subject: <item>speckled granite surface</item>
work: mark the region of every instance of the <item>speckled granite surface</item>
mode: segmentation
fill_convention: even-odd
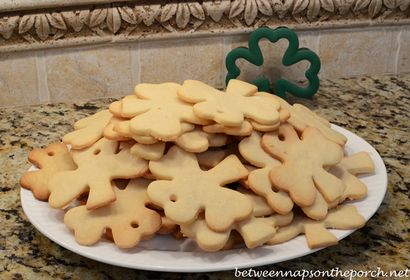
[[[380,268],[386,270],[402,270],[410,265],[410,199],[410,78],[410,74],[399,76],[385,76],[363,77],[322,82],[321,89],[313,101],[301,101],[306,105],[316,110],[333,122],[354,132],[372,144],[381,155],[387,167],[389,179],[387,194],[382,205],[376,214],[365,226],[335,246],[305,257],[262,268],[279,270],[298,269],[317,269],[324,270],[332,268],[366,270]],[[94,102],[71,104],[46,105],[5,109],[0,109],[0,279],[150,279],[166,278],[173,279],[181,278],[181,274],[147,272],[111,266],[87,259],[60,247],[43,236],[28,221],[20,205],[18,181],[21,173],[29,167],[26,157],[29,150],[60,139],[71,128],[75,120],[92,113],[108,104],[112,100],[100,100]],[[233,271],[182,275],[191,279],[235,279]]]

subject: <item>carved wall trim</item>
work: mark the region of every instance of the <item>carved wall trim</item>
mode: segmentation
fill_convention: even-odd
[[[109,42],[118,42],[148,39],[193,36],[227,33],[235,33],[248,32],[259,26],[275,26],[286,25],[299,29],[303,29],[379,25],[410,24],[410,0],[211,0],[201,1],[175,0],[173,1],[131,1],[110,3],[101,5],[91,5],[27,11],[17,11],[0,13],[0,52],[65,46]]]
[[[136,1],[134,0],[63,0],[65,1],[59,0],[0,0],[0,12],[21,11],[28,10],[50,8],[75,6],[95,4],[99,4],[119,2]]]

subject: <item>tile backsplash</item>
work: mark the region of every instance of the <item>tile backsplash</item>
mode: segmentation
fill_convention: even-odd
[[[52,102],[68,102],[106,97],[118,97],[132,93],[135,84],[141,82],[158,83],[168,81],[181,82],[186,79],[198,79],[216,87],[223,87],[226,73],[224,62],[226,54],[233,48],[247,45],[247,35],[215,35],[210,37],[160,40],[65,48],[0,54],[0,107],[5,107]],[[363,74],[402,73],[410,72],[410,25],[390,27],[377,27],[297,32],[300,39],[300,47],[307,47],[319,54],[322,64],[320,78],[334,78],[354,76]],[[242,72],[240,78],[251,79],[261,74],[276,78],[282,76],[294,81],[303,81],[307,63],[302,62],[290,67],[281,66],[281,57],[288,43],[280,41],[273,45],[266,41],[261,43],[262,52],[266,54],[264,66],[258,68],[244,61],[237,62]]]
[[[167,81],[182,82],[187,79],[195,79],[203,81],[215,86],[222,87],[222,72],[224,65],[224,42],[223,37],[217,36],[215,37],[190,39],[166,40],[154,42],[147,42],[141,43],[139,48],[140,60],[140,82],[157,83]]]
[[[397,57],[399,41],[399,35],[401,31],[397,29],[382,29],[369,32],[357,30],[350,32],[343,31],[339,32],[325,32],[320,36],[319,51],[321,59],[324,61],[322,71],[323,75],[329,77],[337,77],[354,76],[363,74],[396,73]]]
[[[132,91],[133,87],[131,66],[132,67],[131,55],[132,49],[132,45],[117,45],[113,46],[108,46],[89,48],[79,48],[59,49],[48,51],[44,51],[39,58],[45,61],[45,73],[47,86],[51,102],[68,101],[78,99],[88,99],[111,96],[122,96]]]
[[[37,61],[37,54],[28,52],[26,53],[14,53],[0,54],[0,106],[11,106],[31,104],[35,104],[40,102],[39,90],[39,84],[37,66],[36,59]]]

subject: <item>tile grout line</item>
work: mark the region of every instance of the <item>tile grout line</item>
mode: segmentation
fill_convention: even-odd
[[[323,35],[319,32],[317,36],[315,44],[316,44],[315,49],[316,47],[316,54],[320,57],[319,49],[320,47],[320,43],[321,35]],[[313,33],[312,36],[315,36]]]
[[[142,79],[141,76],[142,78],[142,69],[141,52],[141,43],[138,43],[137,47],[138,53],[138,78],[137,82],[140,83]]]
[[[222,37],[222,44],[223,44],[222,48],[223,56],[223,60],[221,64],[220,74],[222,83],[221,87],[224,88],[225,88],[225,77],[226,71],[225,64],[225,60],[229,50],[228,48],[228,44],[229,42],[229,46],[232,47],[232,36],[227,36],[229,37]]]
[[[320,80],[322,79],[324,75],[323,72],[323,66],[324,64],[321,58],[320,57],[320,42],[322,34],[322,32],[318,32],[316,36],[312,31],[312,35],[310,36],[315,36],[315,49],[314,51],[319,58],[320,62],[320,67],[318,75]]]
[[[141,66],[142,62],[141,61],[141,43],[138,42],[136,48],[137,54],[138,66],[137,70],[138,68],[137,79],[137,83],[141,83],[141,71],[142,67]]]
[[[139,83],[140,83],[141,77],[141,73],[140,75],[141,70],[140,61],[140,49],[139,47],[140,43],[133,43],[135,44],[131,44],[130,50],[131,68],[131,75],[132,75],[131,79],[132,83],[133,83],[132,88]]]
[[[48,85],[46,68],[45,57],[45,52],[41,51],[37,53],[36,58],[37,78],[38,84],[37,88],[38,92],[39,100],[42,103],[47,103],[51,101]]]
[[[399,61],[399,57],[401,49],[401,38],[403,29],[401,27],[397,35],[397,48],[395,56],[395,64],[394,73],[397,74],[398,74]]]

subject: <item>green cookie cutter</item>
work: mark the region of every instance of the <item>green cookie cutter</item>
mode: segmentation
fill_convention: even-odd
[[[263,37],[274,43],[283,38],[288,40],[289,44],[283,56],[282,65],[289,66],[304,60],[310,61],[310,68],[304,73],[309,83],[307,87],[300,87],[282,78],[274,82],[273,90],[271,89],[269,80],[266,76],[250,82],[257,86],[259,91],[272,92],[281,97],[286,98],[286,92],[290,93],[295,96],[305,98],[312,98],[319,88],[319,80],[318,75],[321,65],[319,57],[312,51],[306,48],[299,48],[299,41],[295,32],[289,28],[281,27],[275,29],[271,29],[267,27],[263,27],[257,29],[251,33],[248,42],[249,48],[239,47],[229,52],[226,58],[225,64],[228,72],[225,81],[227,85],[229,80],[236,78],[240,75],[240,70],[236,64],[237,59],[242,58],[257,66],[263,65],[264,59],[258,43]]]

